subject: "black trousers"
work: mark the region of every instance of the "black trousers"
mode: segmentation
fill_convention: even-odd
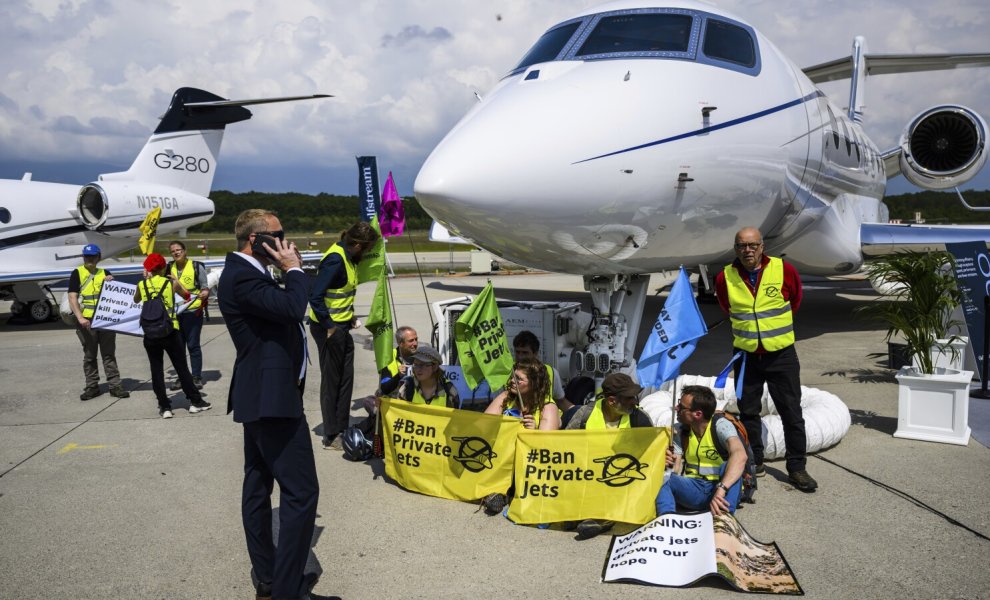
[[[321,376],[320,399],[324,430],[324,442],[329,443],[347,427],[349,423],[353,384],[354,342],[347,325],[337,327],[328,338],[326,329],[319,324],[310,322],[310,330],[319,350]]]
[[[786,468],[789,473],[806,469],[806,439],[805,424],[801,407],[800,364],[793,345],[781,350],[762,354],[747,352],[743,384],[742,397],[738,399],[740,419],[746,429],[754,455],[755,463],[763,463],[764,446],[760,413],[762,405],[761,401],[764,383],[782,421],[785,445]],[[733,368],[737,382],[741,366],[738,361]]]
[[[319,495],[319,487],[308,423],[304,416],[296,418],[264,418],[243,425],[245,462],[242,495],[242,517],[249,556],[255,573],[260,581],[271,582],[274,598],[299,598],[305,593],[303,576],[312,541]],[[271,496],[275,480],[280,488],[278,544],[273,541]]]
[[[176,372],[186,397],[194,404],[202,401],[202,396],[194,384],[186,361],[186,357],[182,339],[178,330],[173,329],[167,337],[156,339],[143,338],[143,343],[148,356],[151,370],[152,386],[157,399],[160,410],[171,410],[171,404],[166,391],[164,372],[163,352],[167,354]]]

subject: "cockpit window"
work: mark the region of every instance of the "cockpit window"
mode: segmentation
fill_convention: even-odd
[[[531,65],[554,60],[560,53],[580,25],[581,21],[576,21],[557,27],[545,33],[527,53],[512,72],[517,72]]]
[[[602,18],[575,55],[579,57],[603,54],[655,52],[684,52],[688,51],[692,28],[692,16],[676,14],[623,14]]]
[[[722,21],[709,18],[707,22],[702,50],[708,57],[733,63],[747,67],[754,67],[756,63],[754,42],[749,32],[744,28]]]

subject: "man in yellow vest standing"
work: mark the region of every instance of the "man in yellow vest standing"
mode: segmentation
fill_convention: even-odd
[[[202,263],[188,259],[186,247],[183,242],[177,240],[169,243],[169,251],[173,259],[166,271],[167,276],[177,278],[183,287],[192,295],[191,302],[178,316],[179,330],[189,356],[189,364],[193,382],[198,390],[203,388],[202,375],[202,352],[200,340],[204,319],[204,314],[210,291],[207,281],[206,268]],[[181,388],[181,383],[178,379],[170,386],[173,391]]]
[[[101,257],[101,250],[96,244],[87,244],[82,251],[84,264],[73,271],[70,276],[68,290],[69,304],[78,322],[76,332],[84,350],[84,365],[85,387],[79,399],[84,401],[100,396],[99,383],[99,371],[97,363],[97,353],[101,354],[110,394],[118,398],[127,398],[130,394],[122,388],[119,372],[115,356],[115,332],[107,330],[95,330],[91,328],[91,320],[94,315],[104,282],[113,279],[109,272],[97,267]]]
[[[736,233],[734,247],[737,259],[717,275],[715,283],[717,298],[721,307],[730,317],[734,348],[744,352],[743,360],[735,363],[736,382],[742,371],[743,387],[738,403],[740,419],[746,428],[759,476],[765,473],[763,462],[764,450],[761,415],[763,387],[765,383],[782,422],[786,449],[785,456],[789,480],[797,489],[812,493],[819,484],[806,472],[806,432],[801,406],[800,365],[794,346],[793,314],[798,310],[802,297],[801,280],[795,268],[780,258],[765,256],[761,231],[748,226]]]
[[[309,299],[310,330],[319,350],[321,377],[320,397],[323,422],[323,448],[343,450],[339,434],[348,427],[353,383],[353,368],[354,346],[350,331],[355,321],[353,307],[358,281],[356,267],[365,253],[373,247],[379,234],[366,222],[358,222],[345,231],[339,242],[335,243],[324,253]]]
[[[663,485],[657,497],[656,508],[658,516],[675,512],[678,504],[688,510],[710,510],[714,516],[725,512],[734,513],[739,499],[747,457],[747,453],[734,425],[726,418],[715,415],[717,403],[713,391],[705,386],[689,385],[683,388],[679,401],[675,408],[679,423],[674,435],[674,449],[668,448],[666,454],[666,465],[675,471]],[[679,475],[682,459],[684,473]]]

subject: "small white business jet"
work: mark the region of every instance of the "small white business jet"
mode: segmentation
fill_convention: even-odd
[[[226,125],[250,119],[253,114],[243,106],[330,97],[326,94],[241,100],[228,100],[194,87],[177,89],[160,123],[127,171],[100,175],[95,182],[80,186],[32,181],[29,173],[20,180],[0,180],[0,299],[13,300],[12,313],[28,315],[36,323],[50,319],[56,305],[48,284],[67,277],[80,263],[83,245],[98,244],[105,259],[134,247],[141,233],[138,229],[149,212],[159,206],[162,210],[157,232],[159,238],[209,220],[215,212],[209,194]],[[141,272],[141,265],[113,268],[117,275]]]
[[[866,75],[989,66],[990,54],[869,55],[862,37],[854,39],[852,56],[803,69],[794,66],[769,40],[742,19],[706,3],[681,0],[662,5],[626,0],[591,8],[550,28],[520,61],[441,141],[421,168],[414,193],[426,210],[451,231],[513,262],[550,271],[583,275],[595,309],[589,348],[570,363],[580,372],[600,374],[630,366],[650,273],[686,267],[699,271],[707,287],[713,274],[732,259],[731,235],[743,226],[757,226],[764,234],[768,253],[784,255],[804,274],[836,275],[857,271],[872,246],[988,239],[988,231],[911,228],[887,225],[888,211],[882,200],[887,179],[899,174],[925,189],[946,189],[965,183],[979,172],[987,160],[987,123],[964,105],[939,105],[924,111],[908,122],[898,147],[882,152],[862,130]],[[849,78],[851,82],[847,112],[831,102],[815,84]]]

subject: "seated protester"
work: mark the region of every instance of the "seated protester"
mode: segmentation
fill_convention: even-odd
[[[413,356],[412,369],[412,376],[405,377],[397,397],[416,404],[420,404],[458,408],[460,404],[459,397],[456,387],[447,380],[441,367],[441,359],[438,351],[430,345],[420,345]]]
[[[627,429],[634,427],[653,427],[651,420],[638,406],[639,395],[643,389],[629,375],[621,373],[611,373],[605,377],[595,402],[578,407],[566,426],[567,430],[581,430]],[[577,524],[578,539],[588,539],[611,529],[615,522],[587,519]]]
[[[165,277],[166,263],[161,254],[151,253],[144,261],[144,280],[138,283],[134,298],[135,302],[145,302],[160,296],[167,313],[171,317],[172,329],[166,337],[154,339],[144,336],[143,341],[150,363],[153,389],[158,401],[160,415],[165,419],[172,418],[171,403],[166,393],[163,358],[163,352],[167,353],[180,382],[183,391],[190,402],[189,413],[196,413],[208,410],[213,406],[204,400],[194,382],[186,362],[185,349],[179,330],[179,326],[174,304],[174,294],[177,293],[188,301],[190,294],[181,284],[176,276]]]
[[[714,417],[717,402],[712,390],[705,386],[689,385],[682,388],[680,400],[675,408],[678,416],[680,434],[674,434],[675,450],[667,448],[667,467],[677,466],[667,482],[662,486],[656,502],[657,515],[675,512],[678,504],[688,510],[710,510],[714,516],[725,512],[734,513],[739,499],[747,454],[734,425],[725,418]],[[684,475],[677,474],[681,457],[683,453]]]
[[[559,429],[559,409],[550,396],[548,371],[541,362],[529,361],[515,364],[502,392],[495,397],[484,412],[488,414],[516,416],[521,419],[522,425],[526,428],[546,431]],[[500,514],[508,502],[507,494],[493,493],[482,499],[482,505],[488,515]]]
[[[515,364],[502,392],[496,396],[485,410],[485,414],[501,414],[519,417],[526,429],[555,430],[559,429],[559,410],[550,395],[548,375],[545,367],[541,362],[532,361]]]
[[[532,331],[523,330],[513,338],[513,350],[514,360],[518,363],[533,361],[542,362],[540,355],[540,341]],[[561,411],[565,410],[571,405],[565,392],[562,379],[556,369],[548,364],[544,363],[549,381],[549,392],[553,401],[557,403]]]
[[[380,402],[379,397],[395,397],[404,378],[412,374],[410,368],[413,362],[413,355],[418,347],[418,334],[414,328],[407,326],[402,326],[395,332],[396,347],[393,351],[393,360],[379,372],[379,386],[375,393],[363,399],[363,404],[365,409],[371,417],[375,416]]]
[[[637,405],[642,388],[628,375],[621,373],[611,373],[603,380],[601,392],[596,395],[596,402],[577,407],[565,429],[596,429],[642,427],[654,427],[649,418]]]

